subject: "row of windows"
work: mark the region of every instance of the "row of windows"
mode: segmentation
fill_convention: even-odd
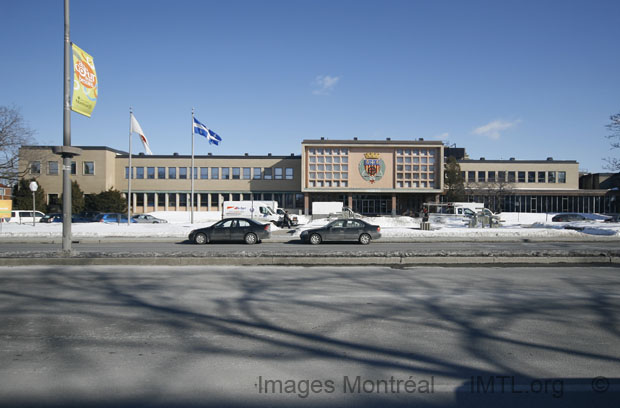
[[[307,152],[311,155],[341,156],[345,156],[348,155],[348,149],[346,148],[309,148]]]
[[[397,158],[398,160],[398,156],[427,156],[434,157],[436,154],[436,149],[419,149],[415,148],[417,149],[397,149],[396,152]]]
[[[220,179],[225,180],[231,179],[236,180],[242,179],[247,180],[283,180],[281,179],[292,180],[294,177],[294,169],[277,167],[273,168],[247,167],[242,168],[240,167],[194,167],[194,179],[209,179],[216,180]],[[186,179],[190,178],[191,167],[133,167],[133,179]],[[125,166],[125,179],[128,179],[129,168]]]
[[[95,163],[92,161],[83,161],[82,164],[82,175],[95,175]],[[48,161],[47,164],[46,175],[59,175],[59,165],[58,161]],[[30,174],[37,175],[41,174],[41,161],[34,161],[30,163],[29,170]],[[71,174],[76,176],[77,172],[77,163],[73,160],[71,163]]]
[[[566,171],[496,171],[468,171],[461,173],[464,181],[471,182],[508,182],[512,183],[516,182],[521,183],[566,183]]]
[[[220,201],[236,201],[245,200],[268,201],[273,201],[277,202],[279,208],[303,208],[304,202],[304,195],[300,193],[194,193],[194,205],[197,209],[199,207],[207,207],[210,199],[211,207],[219,207]],[[168,207],[173,208],[177,206],[182,207],[186,207],[191,205],[191,193],[133,193],[135,198],[134,202],[136,206],[141,207],[145,205],[151,207],[157,206],[162,208],[166,206],[166,199]]]

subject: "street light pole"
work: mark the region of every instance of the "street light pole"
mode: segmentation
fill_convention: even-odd
[[[29,187],[32,192],[33,212],[32,210],[33,227],[35,227],[35,214],[36,210],[35,199],[35,192],[36,192],[38,188],[38,183],[37,185],[36,181],[32,181],[29,186]]]

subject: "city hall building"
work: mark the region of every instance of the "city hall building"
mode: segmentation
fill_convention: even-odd
[[[103,146],[81,146],[82,153],[72,159],[70,174],[85,194],[93,194],[112,189],[128,194],[128,177],[132,176],[131,188],[133,212],[138,213],[158,211],[189,211],[191,203],[191,177],[194,177],[194,205],[196,211],[219,211],[224,200],[252,200],[275,201],[281,207],[296,213],[311,214],[312,201],[339,201],[361,214],[370,215],[411,213],[420,209],[423,203],[445,201],[444,167],[448,156],[455,156],[461,168],[467,201],[484,202],[487,207],[497,211],[536,212],[617,212],[617,189],[580,189],[578,162],[571,160],[501,160],[469,159],[462,148],[447,148],[441,141],[409,140],[334,140],[322,139],[301,141],[301,155],[276,156],[272,155],[195,155],[193,173],[190,155],[132,155],[132,168],[130,172],[128,152]],[[20,173],[36,179],[46,192],[48,205],[59,206],[62,192],[62,159],[52,152],[52,146],[23,146],[20,151]]]

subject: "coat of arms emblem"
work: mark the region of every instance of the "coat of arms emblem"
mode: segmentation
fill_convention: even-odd
[[[379,180],[383,177],[386,168],[384,161],[380,157],[380,153],[364,153],[364,159],[360,161],[359,166],[359,170],[361,175],[363,179],[370,182],[371,184]]]

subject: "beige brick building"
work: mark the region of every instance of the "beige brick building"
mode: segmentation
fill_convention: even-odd
[[[194,166],[194,203],[196,211],[218,210],[224,200],[255,200],[276,201],[279,207],[308,214],[313,201],[340,201],[362,214],[398,214],[419,210],[423,202],[444,200],[444,176],[445,154],[465,149],[448,149],[439,141],[411,140],[407,141],[377,140],[331,140],[322,138],[317,140],[304,140],[301,144],[301,155],[279,156],[266,155],[196,156]],[[529,212],[559,212],[563,211],[608,212],[614,199],[604,190],[580,190],[578,163],[572,160],[548,160],[459,160],[468,200],[484,203],[493,210]],[[170,211],[188,211],[191,201],[191,155],[132,155],[132,194],[133,212]],[[85,194],[95,194],[108,189],[115,189],[128,194],[128,153],[107,147],[83,146],[81,155],[73,158],[70,177],[78,182]],[[24,146],[20,151],[20,171],[28,177],[34,177],[44,187],[49,205],[58,205],[62,190],[62,163],[60,157],[52,153],[52,146]]]

